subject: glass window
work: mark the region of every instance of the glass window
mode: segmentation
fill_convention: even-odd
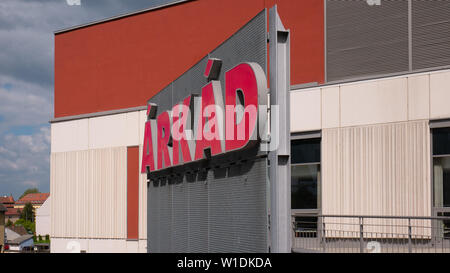
[[[314,138],[316,139],[296,140],[291,141],[291,209],[318,209],[320,205],[320,138]]]
[[[291,168],[291,195],[292,209],[318,209],[318,182],[319,164],[314,164],[312,165],[293,165]]]
[[[435,197],[434,199],[436,207],[450,207],[450,157],[437,157],[433,159],[434,171],[434,187]]]
[[[315,139],[295,140],[291,140],[291,164],[302,163],[320,163],[320,138],[313,138]]]
[[[441,226],[442,232],[442,236],[443,238],[450,239],[450,221],[446,220],[442,220]],[[443,217],[450,217],[450,213],[446,212],[440,212],[436,215],[438,216]]]
[[[450,155],[450,128],[435,128],[437,129],[433,129],[433,155]]]
[[[438,208],[446,207],[450,207],[450,128],[437,128],[432,130],[433,138],[433,168],[434,200],[434,206]]]

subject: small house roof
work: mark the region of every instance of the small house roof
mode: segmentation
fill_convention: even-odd
[[[33,235],[29,234],[25,235],[23,235],[15,239],[8,242],[8,244],[13,245],[19,245],[28,240],[33,239]]]
[[[49,197],[50,193],[30,193],[24,196],[15,203],[18,204],[24,204],[28,203],[35,204],[43,204],[46,200]]]

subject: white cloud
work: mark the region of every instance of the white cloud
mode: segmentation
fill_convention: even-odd
[[[25,186],[32,188],[35,188],[39,186],[39,183],[36,181],[24,181],[22,184]]]
[[[0,0],[0,177],[0,195],[13,193],[17,198],[27,187],[37,187],[42,191],[49,191],[49,173],[50,131],[48,121],[53,118],[54,52],[54,31],[140,9],[173,1],[169,0],[82,0],[80,6],[68,6],[66,0]],[[27,133],[20,132],[17,127],[24,129]]]
[[[48,126],[42,126],[38,131],[31,135],[22,135],[6,134],[0,140],[0,175],[0,193],[5,194],[12,193],[19,196],[26,188],[32,186],[37,187],[42,191],[49,191],[49,174],[50,132]]]
[[[20,81],[0,75],[0,136],[15,127],[22,126],[30,126],[34,127],[48,123],[52,116],[52,104],[48,95],[49,91],[43,88],[38,85]],[[1,86],[6,83],[11,85],[12,87],[7,89]]]

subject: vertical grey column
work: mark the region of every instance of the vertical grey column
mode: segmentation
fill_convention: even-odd
[[[281,21],[277,12],[277,7],[276,5],[269,10],[269,22],[270,78],[270,93],[271,113],[274,113],[273,109],[278,107],[279,111],[277,116],[271,115],[271,124],[277,123],[279,127],[278,132],[271,132],[271,142],[277,141],[279,145],[276,149],[269,152],[270,167],[269,173],[271,188],[270,198],[271,208],[270,228],[271,242],[271,252],[279,253],[282,252],[291,252],[291,186],[290,163],[290,96],[289,92],[290,88],[290,38],[289,31],[285,29]]]

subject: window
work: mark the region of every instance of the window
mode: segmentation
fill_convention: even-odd
[[[450,128],[437,128],[432,130],[433,138],[433,167],[434,189],[434,206],[438,208],[446,207],[450,207]]]
[[[320,208],[320,138],[312,138],[314,139],[291,140],[291,209],[310,210],[316,210]]]

